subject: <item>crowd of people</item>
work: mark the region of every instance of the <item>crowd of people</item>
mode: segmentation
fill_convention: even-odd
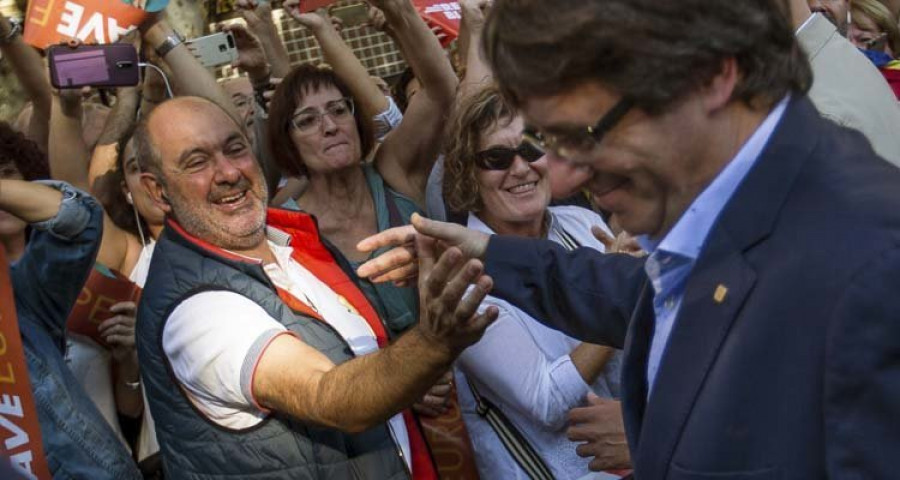
[[[127,38],[150,64],[137,87],[53,89],[41,53],[24,42],[19,25],[0,15],[0,50],[30,101],[15,123],[0,122],[0,244],[5,251],[46,462],[53,478],[456,479],[739,479],[894,478],[893,454],[900,446],[900,312],[889,299],[900,272],[900,1],[881,0],[460,0],[461,28],[449,52],[409,0],[368,0],[369,27],[389,34],[409,67],[391,86],[371,75],[341,36],[342,23],[325,9],[305,13],[302,0],[285,0],[280,7],[318,42],[325,64],[291,65],[268,1],[236,0],[243,22],[217,26],[235,39],[239,77],[217,81],[162,12],[155,12]],[[114,302],[91,334],[71,330],[73,309],[94,275],[113,277],[141,294]],[[33,478],[24,466],[0,459],[0,476]]]

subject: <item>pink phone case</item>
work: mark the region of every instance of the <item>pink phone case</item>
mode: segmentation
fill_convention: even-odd
[[[74,48],[64,45],[54,45],[48,49],[51,83],[57,89],[72,89],[86,86],[95,87],[113,87],[138,85],[140,78],[139,60],[137,52],[131,44],[110,44],[108,45],[84,45]]]

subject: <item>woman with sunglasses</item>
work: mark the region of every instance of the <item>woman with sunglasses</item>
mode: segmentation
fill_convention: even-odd
[[[494,304],[500,309],[500,316],[488,329],[481,341],[466,350],[457,363],[457,381],[461,407],[473,444],[481,478],[525,479],[534,476],[516,460],[510,451],[530,448],[547,468],[553,479],[581,478],[588,473],[589,460],[576,455],[576,445],[566,438],[567,414],[571,408],[582,406],[590,393],[605,397],[619,397],[618,373],[621,353],[610,348],[582,343],[544,326],[513,305],[489,296],[482,304],[482,309]],[[605,250],[590,232],[595,224],[608,231],[600,216],[591,211],[573,206],[551,207],[547,158],[539,148],[523,139],[523,118],[504,103],[495,87],[489,87],[463,100],[451,121],[445,160],[444,194],[447,204],[454,212],[468,212],[467,227],[488,233],[546,238],[571,249],[583,247]],[[479,404],[501,412],[529,447],[507,445],[500,439],[501,432],[478,412]],[[627,448],[621,451],[627,461]]]
[[[897,15],[881,2],[877,0],[852,0],[850,4],[850,23],[847,35],[848,39],[868,57],[882,73],[896,95],[900,98],[900,62],[896,59],[900,51],[900,29]]]
[[[269,139],[271,151],[286,177],[308,177],[308,187],[296,201],[296,207],[317,217],[320,232],[350,263],[362,263],[370,255],[357,251],[356,244],[363,239],[388,228],[407,224],[412,213],[424,211],[426,181],[440,150],[442,128],[453,101],[458,82],[444,52],[409,0],[372,0],[372,4],[383,11],[396,42],[421,83],[421,89],[411,102],[401,122],[375,150],[371,119],[380,112],[372,111],[372,95],[384,97],[350,49],[334,47],[344,42],[328,20],[316,14],[300,14],[296,1],[284,3],[289,13],[313,32],[334,70],[308,65],[300,65],[284,79],[274,93],[269,114]],[[418,320],[418,298],[414,289],[361,281],[360,285],[386,324],[393,339]]]

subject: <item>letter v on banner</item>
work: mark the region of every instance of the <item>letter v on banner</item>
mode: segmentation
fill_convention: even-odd
[[[147,11],[127,5],[120,0],[31,0],[28,4],[28,8],[24,25],[24,41],[36,47],[43,49],[51,45],[66,42],[72,38],[79,38],[82,42],[103,44],[116,42],[124,34],[140,25],[148,16]]]
[[[6,253],[0,244],[0,371],[5,372],[0,381],[0,462],[10,462],[15,470],[28,479],[51,480],[43,450],[41,434],[24,356],[24,352],[18,325]]]

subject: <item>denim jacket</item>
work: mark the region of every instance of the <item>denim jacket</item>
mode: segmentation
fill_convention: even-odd
[[[62,182],[42,182],[62,191],[63,200],[57,217],[32,225],[34,232],[21,259],[11,266],[11,276],[18,319],[46,457],[54,479],[140,479],[140,474],[130,455],[68,369],[64,360],[66,320],[94,263],[101,239],[103,216],[102,210],[93,198]]]

